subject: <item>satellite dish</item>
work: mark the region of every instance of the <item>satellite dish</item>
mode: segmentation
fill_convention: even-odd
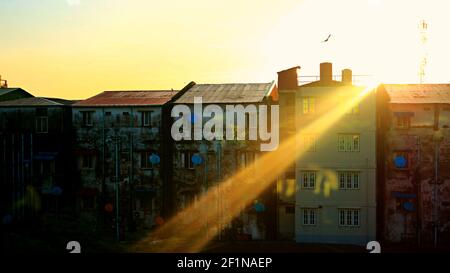
[[[397,156],[396,158],[395,156],[394,163],[397,168],[405,168],[407,163],[407,161],[405,157],[403,156]]]
[[[202,164],[203,160],[201,156],[198,154],[194,154],[191,159],[191,160],[194,165],[198,165]]]
[[[257,202],[254,206],[255,211],[258,212],[264,212],[266,209],[264,204],[258,202],[258,204]]]
[[[154,164],[159,164],[161,160],[160,161],[160,157],[157,154],[153,153],[149,156],[151,157],[149,158],[151,163]]]

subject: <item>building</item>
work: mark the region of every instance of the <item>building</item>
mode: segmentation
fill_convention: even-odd
[[[57,215],[63,213],[71,214],[74,200],[72,194],[73,190],[71,176],[71,142],[72,138],[71,115],[71,101],[53,98],[29,97],[27,93],[19,88],[9,92],[9,96],[25,96],[25,98],[16,99],[0,102],[0,141],[1,215],[11,220],[15,223],[21,223],[25,227],[36,229],[42,215]]]
[[[261,141],[249,139],[250,122],[249,121],[251,113],[258,114],[259,105],[267,105],[269,110],[271,105],[277,102],[277,88],[275,82],[269,83],[229,84],[196,84],[191,87],[174,102],[174,106],[183,105],[188,106],[192,114],[191,122],[194,126],[197,120],[203,127],[210,118],[203,117],[204,113],[196,113],[194,103],[196,98],[201,98],[203,109],[212,105],[216,105],[225,113],[226,107],[242,105],[246,110],[249,105],[256,106],[254,110],[245,113],[245,140],[231,140],[224,137],[220,140],[206,140],[202,137],[198,140],[181,140],[173,142],[173,184],[172,193],[175,209],[179,211],[191,204],[195,204],[202,194],[215,185],[236,173],[242,168],[253,168],[255,160],[264,153],[261,149]],[[275,203],[275,182],[273,187],[268,189],[256,200],[245,200],[249,205],[242,208],[241,214],[233,219],[233,215],[227,215],[228,196],[232,192],[222,192],[218,194],[219,210],[223,211],[219,223],[219,238],[226,239],[228,234],[237,234],[239,240],[250,239],[256,240],[263,239],[274,239],[276,218]],[[229,124],[234,125],[234,121],[227,120],[226,116],[215,117],[224,122],[223,133]],[[192,137],[197,129],[192,125]],[[179,119],[175,117],[174,122]],[[258,171],[255,167],[254,172]]]
[[[404,243],[424,245],[447,245],[450,241],[450,140],[450,84],[384,84],[379,87],[379,92],[384,94],[380,104],[380,120],[382,125],[379,134],[379,150],[380,156],[378,164],[380,173],[379,196],[379,204],[380,239],[387,243]]]
[[[164,117],[170,117],[170,112],[166,114],[164,106],[177,96],[178,91],[107,91],[77,103],[73,105],[73,124],[75,132],[74,155],[76,159],[76,178],[79,182],[77,190],[78,201],[77,208],[82,217],[95,223],[98,222],[110,227],[114,227],[122,238],[126,229],[133,230],[140,227],[145,228],[151,228],[164,218],[164,200],[165,188],[169,183],[170,161],[165,161],[171,158],[170,152],[165,144],[170,137],[165,129],[166,122]]]
[[[343,69],[342,81],[333,80],[332,63],[321,63],[320,68],[320,80],[296,86],[298,67],[279,72],[280,86],[280,109],[283,102],[289,106],[281,112],[281,119],[287,116],[291,124],[295,122],[295,134],[297,146],[305,150],[295,161],[295,238],[296,242],[319,243],[365,244],[375,238],[376,232],[376,99],[375,92],[370,92],[356,105],[344,108],[366,88],[352,84],[352,71]],[[328,112],[339,107],[346,109],[339,119],[328,127],[322,128],[315,123]],[[286,177],[282,177],[280,181],[288,181],[293,179],[294,174],[288,170]],[[289,221],[288,217],[292,217],[292,209],[285,208],[285,212],[291,212],[291,216],[285,215],[284,221]],[[286,136],[293,136],[292,130]]]
[[[0,88],[0,102],[2,101],[13,100],[22,98],[26,98],[33,97],[33,95],[24,90],[20,88],[9,88],[5,86],[2,85]]]
[[[295,214],[296,184],[296,180],[295,161],[290,166],[283,174],[279,176],[277,183],[277,239],[284,240],[295,240]],[[280,111],[280,145],[283,145],[288,139],[295,137],[296,131],[296,115],[295,111],[296,95],[298,87],[298,74],[301,67],[298,66],[278,72],[279,103]]]

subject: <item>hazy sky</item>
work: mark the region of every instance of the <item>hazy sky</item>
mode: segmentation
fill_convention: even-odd
[[[163,1],[143,0],[0,0],[0,74],[9,81],[10,86],[20,86],[36,95],[79,99],[86,98],[104,90],[161,89],[179,89],[192,80],[198,83],[246,82],[266,82],[276,79],[276,72],[300,64],[302,75],[317,75],[320,61],[334,62],[334,73],[339,75],[341,69],[349,67],[357,74],[371,74],[385,82],[418,82],[419,62],[424,51],[428,56],[426,81],[431,82],[450,82],[450,74],[446,68],[450,60],[450,15],[450,1],[442,0],[415,1],[411,0],[266,0],[167,0]],[[429,25],[427,46],[423,49],[420,44],[418,25],[421,19],[426,19]],[[320,43],[331,33],[329,43]]]

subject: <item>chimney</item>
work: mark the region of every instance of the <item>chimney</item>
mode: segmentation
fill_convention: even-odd
[[[344,69],[343,71],[342,69],[342,82],[345,84],[352,85],[352,70],[348,69]]]
[[[332,73],[332,63],[321,63],[320,66],[320,81],[329,82],[330,82],[333,80]]]
[[[7,80],[2,80],[0,75],[0,88],[8,88],[8,84]]]
[[[278,90],[293,90],[297,89],[298,85],[298,75],[297,73],[301,66],[297,66],[278,72]]]

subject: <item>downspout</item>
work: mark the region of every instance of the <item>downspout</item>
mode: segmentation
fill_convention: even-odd
[[[435,132],[434,136],[435,146],[435,173],[433,199],[433,207],[434,211],[433,212],[434,234],[434,247],[437,247],[438,243],[439,220],[438,217],[438,180],[439,156],[440,142],[442,141],[442,137],[439,130],[439,104],[435,104],[435,115],[434,128]]]
[[[129,216],[129,223],[133,223],[134,222],[133,215],[133,170],[134,167],[133,163],[133,140],[134,120],[134,116],[133,107],[131,107],[130,131],[129,138],[129,151],[130,155],[129,174],[129,199],[130,197],[129,206],[129,211],[130,209]]]
[[[106,128],[105,119],[105,111],[103,107],[102,110],[102,177],[101,194],[101,198],[100,211],[100,215],[103,215],[103,222],[105,226],[106,224],[106,216],[103,212],[103,208],[102,207],[106,202],[106,197],[105,199],[106,193],[106,188],[105,167],[105,160],[106,152],[105,154],[106,145],[105,126]]]
[[[21,170],[22,188],[22,200],[24,200],[25,202],[22,206],[22,215],[24,218],[25,220],[25,215],[26,198],[27,198],[25,190],[26,190],[25,183],[25,179],[24,174],[25,176],[24,165],[24,136],[25,135],[21,134]]]
[[[15,136],[13,133],[11,136],[11,158],[12,166],[11,170],[12,178],[12,213],[13,217],[15,216],[16,208],[16,198],[15,179],[15,165],[14,163],[15,159],[14,152],[15,146],[14,148],[15,143],[14,138],[15,140]]]
[[[116,203],[115,207],[116,215],[116,232],[117,240],[120,241],[120,236],[119,215],[119,138],[116,134],[115,139],[115,199]]]
[[[33,135],[34,134],[30,133],[30,173],[31,185],[33,186],[34,183],[33,178],[34,180],[33,171],[33,139]],[[33,193],[31,199],[32,197],[32,204],[34,204],[35,198],[35,193]],[[35,210],[31,210],[33,211],[33,216],[35,216]],[[34,186],[33,189],[35,190]]]

